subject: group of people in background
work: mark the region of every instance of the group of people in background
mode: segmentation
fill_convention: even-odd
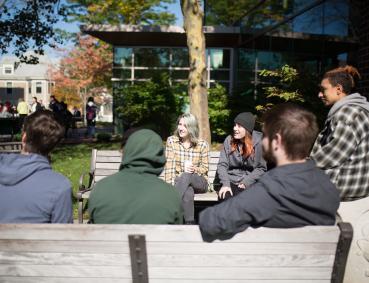
[[[288,103],[278,105],[265,113],[262,119],[262,132],[255,131],[255,118],[252,113],[244,112],[235,117],[233,131],[225,140],[221,151],[214,184],[218,193],[219,203],[202,211],[199,216],[199,226],[204,240],[226,239],[250,227],[272,227],[285,228],[309,225],[334,225],[340,201],[355,201],[369,196],[369,104],[365,97],[354,91],[359,74],[355,68],[347,66],[328,71],[323,77],[318,95],[326,106],[331,107],[323,129],[319,134],[316,116],[302,107]],[[168,138],[165,147],[159,135],[148,129],[129,130],[124,137],[123,157],[119,172],[97,182],[90,196],[89,211],[91,223],[170,224],[194,224],[194,194],[208,192],[209,144],[199,136],[199,128],[195,115],[185,113],[179,116],[174,134]],[[27,116],[22,138],[24,154],[19,156],[9,155],[0,155],[0,222],[71,222],[72,205],[70,184],[65,177],[51,171],[45,157],[62,137],[63,126],[56,126],[53,116],[48,111],[42,110]],[[86,108],[86,118],[94,128],[96,115],[89,114]],[[52,128],[54,140],[44,139],[50,134]],[[44,180],[35,187],[36,178]],[[51,194],[42,194],[42,190],[49,192],[52,186]],[[86,106],[94,108],[93,100]],[[157,177],[164,171],[163,180]],[[37,178],[44,174],[48,174],[47,178]],[[42,198],[43,206],[38,205]],[[31,168],[40,168],[40,172]],[[29,197],[20,197],[21,193]]]
[[[50,102],[46,108],[41,101],[38,101],[37,97],[33,97],[31,105],[25,102],[23,98],[19,98],[17,106],[13,105],[8,101],[4,103],[0,103],[0,118],[8,118],[19,117],[20,121],[20,126],[22,125],[25,118],[29,115],[37,111],[44,110],[47,108],[54,113],[56,117],[59,121],[64,127],[65,131],[65,137],[67,137],[69,128],[76,128],[76,121],[82,119],[81,111],[77,107],[73,107],[72,112],[68,109],[68,105],[63,101],[59,101],[54,95],[50,95]],[[92,139],[95,135],[95,129],[97,113],[97,107],[94,102],[94,97],[89,97],[85,108],[87,127],[86,136]]]

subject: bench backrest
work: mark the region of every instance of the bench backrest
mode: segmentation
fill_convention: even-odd
[[[91,168],[91,173],[94,173],[94,178],[93,182],[96,182],[108,176],[118,172],[122,157],[122,153],[117,150],[102,150],[92,149]],[[216,172],[217,165],[219,158],[220,152],[212,151],[208,154],[210,155],[209,160],[209,170],[208,175],[210,184],[213,184],[214,179]]]
[[[203,243],[198,227],[194,225],[173,226],[165,225],[129,225],[9,224],[0,224],[0,282],[7,282],[149,282],[271,282],[276,283],[291,282],[342,282],[343,274],[352,233],[351,224],[341,223],[341,230],[336,226],[321,226],[286,229],[274,229],[268,228],[248,229],[229,240],[210,243]]]

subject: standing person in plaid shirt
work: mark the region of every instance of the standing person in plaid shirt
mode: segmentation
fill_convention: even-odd
[[[206,141],[199,139],[199,132],[198,123],[194,115],[187,113],[179,116],[176,129],[174,135],[169,137],[166,144],[166,156],[167,160],[164,173],[165,181],[175,186],[179,191],[181,196],[185,222],[187,224],[194,224],[194,193],[206,193],[208,185],[207,178],[209,158],[209,147]]]
[[[321,82],[319,96],[325,105],[331,107],[324,128],[320,133],[313,147],[310,158],[314,159],[318,167],[322,168],[329,176],[340,192],[341,201],[351,201],[363,198],[369,195],[369,104],[366,99],[358,93],[351,93],[355,86],[355,79],[361,77],[357,69],[351,66],[345,66],[326,72]]]
[[[245,112],[238,114],[234,120],[233,135],[229,135],[224,141],[217,168],[217,178],[221,186],[218,195],[219,199],[226,199],[243,191],[258,180],[266,171],[266,163],[262,155],[262,133],[254,130],[255,118],[253,114],[249,112]]]

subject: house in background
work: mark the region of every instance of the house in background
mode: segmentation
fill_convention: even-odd
[[[49,67],[52,63],[50,59],[45,56],[41,56],[39,64],[35,65],[27,64],[20,64],[16,69],[14,64],[17,60],[17,58],[10,56],[4,56],[0,58],[0,101],[3,102],[9,101],[16,106],[19,98],[23,98],[27,103],[31,103],[33,97],[37,97],[38,101],[42,101],[43,105],[46,106],[49,104],[49,98],[51,94],[52,82],[48,75],[48,71]]]

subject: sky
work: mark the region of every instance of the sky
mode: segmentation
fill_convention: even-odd
[[[184,25],[183,24],[183,19],[181,10],[180,5],[180,0],[176,0],[176,2],[172,4],[168,5],[168,11],[170,11],[175,14],[175,15],[177,19],[175,25],[180,26]],[[77,23],[72,23],[60,22],[56,25],[56,29],[57,28],[70,32],[74,33],[79,32],[79,24]],[[50,48],[46,48],[46,53],[51,60],[54,61],[60,60],[59,59],[62,54]],[[72,47],[72,45],[63,46],[66,47]],[[61,1],[65,3],[65,0]]]

